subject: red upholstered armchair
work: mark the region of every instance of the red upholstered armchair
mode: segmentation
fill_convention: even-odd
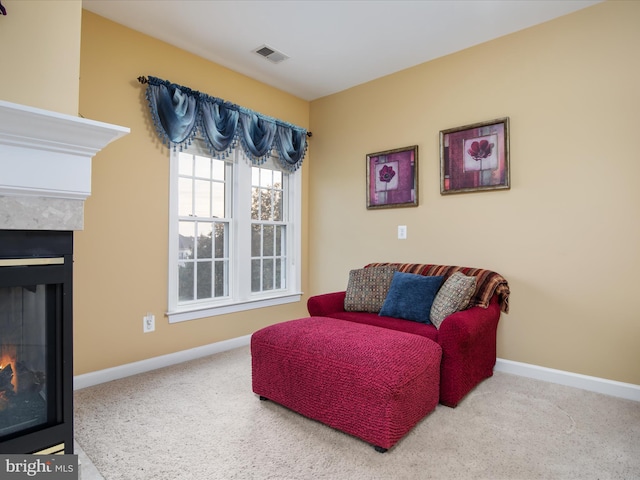
[[[467,308],[451,314],[444,319],[438,328],[431,324],[380,315],[374,312],[346,311],[345,306],[346,291],[329,293],[310,297],[307,303],[308,310],[311,316],[329,317],[402,331],[426,337],[438,343],[442,349],[440,384],[440,403],[454,408],[478,383],[492,375],[496,359],[496,333],[501,311],[508,313],[509,287],[507,281],[498,273],[488,270],[466,267],[419,264],[373,263],[364,267],[381,266],[391,266],[401,272],[432,276],[443,276],[445,280],[457,271],[476,278],[476,288]]]

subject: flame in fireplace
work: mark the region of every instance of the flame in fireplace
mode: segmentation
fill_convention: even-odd
[[[16,346],[3,345],[0,350],[0,375],[7,366],[10,366],[12,372],[11,384],[13,387],[14,392],[17,391],[16,358]]]

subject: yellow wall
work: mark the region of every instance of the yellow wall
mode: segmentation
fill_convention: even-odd
[[[131,133],[99,153],[93,160],[92,193],[85,205],[85,229],[75,235],[74,317],[75,321],[75,374],[81,374],[250,334],[257,329],[272,323],[302,316],[307,312],[303,302],[169,325],[164,313],[167,307],[169,150],[159,142],[153,128],[144,95],[145,89],[135,78],[142,75],[157,76],[304,127],[309,124],[309,103],[164,43],[119,25],[89,12],[82,11],[80,113],[85,117],[132,128]],[[156,315],[156,332],[142,334],[142,319],[147,311]],[[303,290],[306,286],[306,220],[303,226]],[[306,166],[302,166],[303,188],[307,189]],[[303,198],[303,217],[307,218],[307,200]]]
[[[82,4],[80,0],[67,0],[63,1],[49,0],[2,0],[7,12],[6,16],[0,15],[0,43],[2,50],[0,57],[0,99],[11,102],[77,116],[78,106],[81,21]]]
[[[313,160],[310,164],[310,294],[345,289],[349,270],[373,261],[401,261],[474,266],[497,270],[508,279],[512,292],[510,313],[501,317],[498,334],[498,357],[640,385],[640,315],[636,303],[640,262],[640,159],[637,140],[640,123],[640,55],[640,2],[609,1],[555,20],[312,102],[310,127],[313,132]],[[439,130],[509,116],[511,121],[511,190],[442,196],[439,192]],[[365,207],[365,154],[416,144],[419,148],[419,207],[368,211]],[[408,225],[408,240],[397,240],[397,225]]]

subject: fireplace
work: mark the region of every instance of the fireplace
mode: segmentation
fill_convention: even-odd
[[[73,453],[73,305],[72,298],[73,232],[84,229],[84,202],[91,193],[91,165],[94,155],[113,141],[129,133],[128,128],[7,102],[0,101],[0,453]]]
[[[72,284],[72,263],[73,233],[66,231],[20,231],[0,230],[0,453],[30,453],[50,449],[73,453],[73,385]]]

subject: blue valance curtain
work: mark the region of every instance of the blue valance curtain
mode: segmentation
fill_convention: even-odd
[[[199,132],[213,155],[219,158],[225,157],[239,144],[253,165],[263,164],[275,149],[282,169],[291,172],[296,171],[301,165],[307,150],[307,131],[302,128],[255,112],[223,100],[149,75],[146,96],[155,127],[163,143],[182,148],[185,144],[189,144],[194,137]]]

